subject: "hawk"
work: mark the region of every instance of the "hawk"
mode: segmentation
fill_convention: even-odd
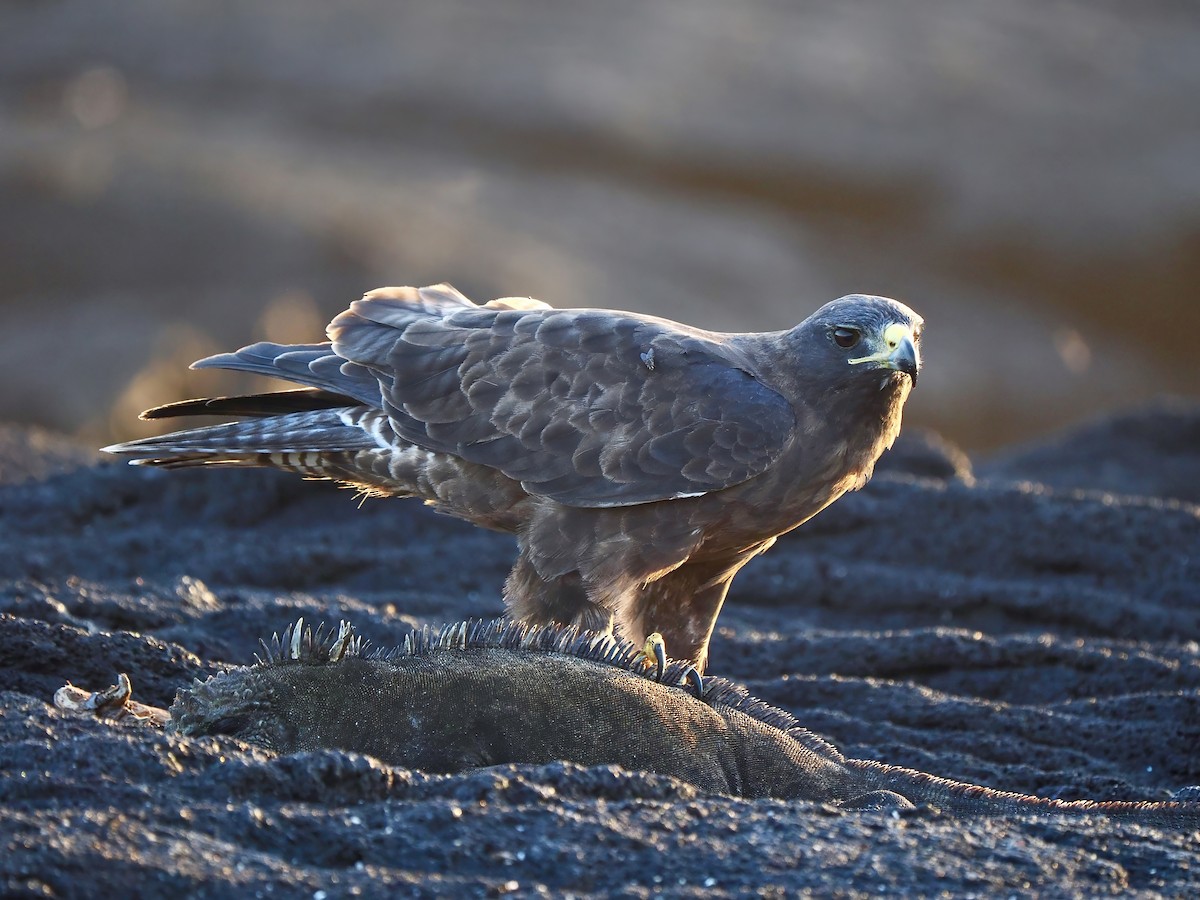
[[[198,361],[193,368],[226,368],[287,379],[299,388],[263,394],[190,400],[148,410],[144,419],[203,414],[244,417],[238,421],[118,444],[103,449],[151,466],[268,466],[352,485],[372,494],[420,498],[445,513],[516,536],[519,554],[505,585],[505,602],[512,617],[532,625],[558,622],[597,631],[613,627],[635,643],[659,632],[674,656],[703,669],[713,628],[733,577],[748,561],[848,491],[861,487],[900,430],[902,408],[919,371],[920,316],[894,299],[855,294],[829,302],[790,331],[719,334],[648,315],[604,309],[560,309],[526,298],[503,298],[478,306],[447,284],[372,290],[331,321],[327,342],[297,345],[263,342]]]

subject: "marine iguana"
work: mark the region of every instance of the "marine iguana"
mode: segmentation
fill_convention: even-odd
[[[556,309],[530,298],[504,298],[478,306],[448,285],[373,290],[331,321],[326,344],[282,345],[263,342],[193,364],[271,375],[303,387],[261,395],[190,400],[148,410],[143,418],[201,415],[249,416],[248,420],[112,445],[104,450],[150,466],[269,466],[344,483],[374,495],[419,497],[442,512],[516,536],[519,553],[504,590],[509,614],[530,624],[557,622],[598,630],[613,626],[636,643],[659,631],[676,654],[703,669],[713,628],[732,579],[746,563],[848,491],[861,487],[899,432],[903,406],[919,373],[921,317],[895,299],[855,294],[827,303],[791,330],[765,333],[716,333],[637,313],[600,309]]]
[[[1200,827],[1200,788],[1184,788],[1173,801],[1065,801],[991,789],[874,761],[848,758],[785,712],[753,698],[737,685],[717,677],[701,677],[689,663],[665,660],[658,642],[642,648],[611,635],[558,626],[529,626],[505,620],[467,622],[411,632],[397,649],[372,651],[344,621],[336,634],[314,631],[299,620],[271,640],[253,666],[234,668],[180,691],[168,712],[132,703],[128,678],[106,692],[90,693],[69,685],[54,696],[59,707],[149,720],[181,735],[229,735],[280,753],[331,748],[360,752],[398,766],[446,774],[501,763],[541,763],[564,759],[585,765],[614,764],[673,776],[711,793],[827,802],[851,809],[897,808],[926,803],[956,815],[1100,814],[1181,827]]]

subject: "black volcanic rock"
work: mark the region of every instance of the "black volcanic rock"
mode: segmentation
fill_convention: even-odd
[[[151,472],[59,453],[53,465],[37,456],[48,443],[7,430],[0,452],[0,882],[6,895],[277,896],[513,895],[891,893],[1187,894],[1200,888],[1193,835],[1096,817],[958,820],[934,811],[847,812],[821,806],[707,796],[668,778],[606,767],[517,765],[444,776],[394,768],[337,750],[278,757],[229,739],[184,740],[143,728],[65,715],[51,707],[51,693],[67,681],[99,689],[127,672],[141,701],[166,705],[175,689],[226,664],[251,662],[257,640],[302,615],[310,622],[349,619],[376,644],[391,644],[411,625],[497,615],[513,543],[401,500],[357,503],[351,493],[276,473],[248,471]],[[908,434],[871,483],[782,540],[740,576],[718,626],[709,670],[739,681],[852,754],[997,787],[1066,798],[1159,799],[1200,779],[1200,509],[1188,501],[1191,473],[1200,472],[1196,408],[1154,407],[976,465],[932,434]]]
[[[1119,494],[1178,499],[1191,504],[1200,504],[1200,406],[1181,399],[1167,399],[1133,413],[1106,417],[1068,431],[1053,440],[1009,449],[996,455],[978,468],[982,477],[1007,480],[1026,480],[1050,485],[1060,489],[1098,490]]]

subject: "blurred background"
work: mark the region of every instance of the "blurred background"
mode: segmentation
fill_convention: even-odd
[[[144,433],[135,413],[148,405],[236,387],[218,372],[188,373],[190,360],[265,337],[292,342],[319,339],[326,321],[368,288],[449,281],[476,300],[529,294],[557,306],[607,306],[645,311],[720,330],[787,329],[828,299],[854,291],[897,296],[926,316],[925,370],[907,418],[979,452],[1165,393],[1200,395],[1200,6],[1190,1],[952,0],[808,2],[697,0],[351,2],[167,0],[6,1],[0,16],[0,420],[35,423],[97,442]]]

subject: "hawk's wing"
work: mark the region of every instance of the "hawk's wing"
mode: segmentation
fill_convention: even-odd
[[[574,507],[620,506],[697,495],[735,485],[764,471],[780,455],[795,431],[795,416],[788,401],[734,364],[721,344],[699,332],[656,319],[602,310],[555,310],[533,301],[499,301],[482,308],[469,303],[415,304],[409,296],[386,289],[368,295],[334,320],[328,332],[344,372],[358,379],[365,367],[379,380],[383,405],[397,433],[414,444],[498,469],[534,493]]]

